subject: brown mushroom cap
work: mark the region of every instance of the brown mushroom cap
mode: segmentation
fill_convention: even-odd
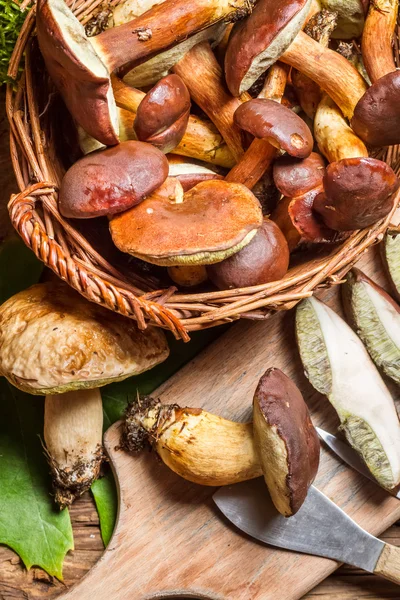
[[[265,71],[285,52],[305,23],[312,0],[259,0],[251,13],[247,18],[236,25],[230,37],[225,57],[225,73],[227,85],[232,95],[237,96],[249,89],[258,78]]]
[[[63,179],[59,194],[59,205],[60,211],[65,217],[78,218],[90,218],[118,213],[128,209],[137,204],[162,184],[168,175],[168,162],[164,154],[149,144],[133,141],[127,141],[110,148],[90,153],[78,161],[68,170]]]
[[[188,90],[181,78],[174,73],[161,79],[146,95],[138,107],[134,124],[134,130],[139,140],[150,143],[166,153],[171,151],[179,144],[185,133],[189,117],[191,104]]]
[[[181,184],[184,192],[186,192],[199,183],[213,179],[223,179],[223,176],[200,164],[198,164],[182,157],[172,155],[168,157],[169,165],[169,176],[177,178]]]
[[[173,178],[168,178],[162,187],[158,189],[141,204],[126,212],[113,218],[110,223],[110,230],[114,242],[119,249],[151,263],[166,266],[198,264],[211,264],[227,258],[248,244],[262,225],[262,212],[258,200],[244,185],[215,180],[202,182],[184,194],[179,181]]]
[[[260,457],[265,480],[275,506],[279,512],[285,516],[292,516],[299,510],[305,499],[309,488],[316,476],[319,464],[320,445],[317,433],[314,427],[306,404],[298,388],[283,372],[275,368],[271,368],[261,377],[255,393],[253,404],[253,429],[256,446]]]
[[[288,197],[282,198],[279,202],[271,217],[281,230],[287,241],[290,251],[294,250],[301,242],[326,243],[332,243],[337,241],[338,236],[337,232],[330,229],[325,225],[320,217],[313,212],[313,206],[316,197],[324,191],[321,185],[294,198]]]
[[[265,139],[274,146],[285,151],[292,156],[299,158],[305,158],[311,154],[313,147],[313,138],[310,130],[304,121],[291,110],[279,103],[272,100],[257,98],[244,103],[235,111],[234,118],[236,124],[242,129],[249,132],[257,138]]]
[[[327,168],[324,178],[324,192],[315,198],[313,209],[320,214],[324,222],[329,228],[339,231],[348,231],[368,227],[386,216],[393,207],[393,195],[399,187],[399,181],[393,170],[384,162],[370,158],[351,158],[330,164]]]
[[[313,152],[307,158],[300,160],[294,158],[286,155],[278,159],[273,166],[273,174],[275,185],[282,194],[287,197],[294,197],[305,193],[321,185],[325,171],[325,164],[324,160],[320,154]]]
[[[226,289],[248,287],[279,280],[286,274],[289,263],[289,249],[285,238],[277,225],[269,219],[264,219],[263,224],[249,244],[237,253],[223,261],[207,267],[207,272],[211,281],[221,290]]]
[[[356,134],[365,142],[370,145],[377,147],[391,145],[395,145],[400,143],[400,71],[398,70],[387,74],[382,77],[369,88],[357,104],[351,121],[351,125]]]
[[[119,127],[115,101],[112,91],[108,69],[103,63],[87,37],[84,28],[63,1],[56,1],[40,0],[37,5],[36,22],[37,33],[40,49],[46,64],[47,69],[54,83],[60,92],[68,109],[80,126],[91,136],[106,145],[113,145],[118,143]]]
[[[161,329],[149,327],[143,331],[139,330],[135,321],[123,317],[86,300],[64,283],[49,282],[33,286],[13,296],[0,307],[0,373],[15,386],[31,394],[58,394],[85,388],[95,388],[136,375],[151,368],[168,357],[169,351],[165,336]]]

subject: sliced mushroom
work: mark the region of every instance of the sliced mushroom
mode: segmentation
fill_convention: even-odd
[[[45,440],[54,482],[56,500],[62,508],[87,490],[98,475],[103,455],[101,447],[103,414],[99,387],[146,371],[167,358],[169,351],[165,336],[161,329],[149,328],[140,332],[135,322],[89,302],[65,284],[55,282],[36,285],[13,296],[0,307],[0,373],[12,384],[27,393],[45,395]]]
[[[400,385],[400,308],[384,290],[358,269],[354,268],[346,277],[346,282],[341,286],[343,305],[347,320],[364,343],[373,361],[384,373]]]
[[[168,162],[163,153],[149,144],[141,142],[128,141],[111,148],[90,153],[70,167],[63,179],[59,194],[59,205],[60,211],[64,216],[74,218],[91,218],[121,212],[137,204],[162,184],[168,175]]]
[[[185,0],[169,0],[152,8],[138,18],[121,26],[109,29],[94,37],[87,38],[84,29],[63,0],[40,0],[37,9],[37,32],[40,48],[50,75],[62,95],[69,110],[79,124],[93,137],[106,145],[112,145],[118,143],[118,125],[109,74],[117,69],[122,69],[122,74],[149,57],[184,40],[191,35],[217,22],[234,17],[238,10],[243,12],[248,9],[244,0],[209,2],[205,0],[197,0],[189,6]]]
[[[207,274],[216,287],[222,290],[227,289],[248,287],[280,280],[286,274],[289,263],[289,249],[285,238],[277,225],[268,219],[264,219],[263,224],[249,244],[232,256],[220,262],[207,267]]]
[[[216,180],[204,181],[184,194],[180,182],[173,178],[168,178],[162,187],[157,190],[141,204],[126,212],[113,218],[110,223],[110,230],[114,242],[119,249],[151,263],[163,266],[196,265],[212,264],[227,258],[245,246],[251,241],[262,224],[262,212],[258,200],[245,186]]]
[[[372,473],[382,486],[391,489],[400,484],[400,424],[393,399],[360,340],[348,325],[330,308],[312,296],[301,302],[296,310],[296,334],[301,358],[306,375],[315,389],[327,397],[339,416],[341,427],[351,445],[358,451]]]
[[[364,228],[373,224],[387,215],[393,207],[394,194],[399,187],[399,181],[393,170],[384,162],[370,158],[353,158],[339,161],[328,166],[324,178],[324,192],[315,198],[313,209],[322,217],[324,222],[328,227],[337,231],[346,231]]]
[[[181,142],[187,127],[190,111],[190,95],[185,85],[179,76],[172,74],[160,80],[146,95],[139,105],[134,122],[135,132],[139,140],[150,143],[165,153],[171,152]]]
[[[380,245],[383,262],[388,278],[391,284],[393,294],[397,301],[400,302],[400,234],[398,230],[389,228],[385,235],[384,239]]]
[[[284,150],[289,154],[298,158],[305,158],[311,154],[313,146],[313,140],[312,135],[305,122],[292,111],[279,103],[272,100],[257,98],[249,101],[241,105],[235,112],[235,121],[241,129],[247,131],[259,139],[265,139],[272,145],[280,150]]]
[[[260,380],[254,396],[253,407],[253,427],[255,442],[260,459],[265,481],[276,509],[286,517],[294,515],[301,507],[307,495],[308,490],[316,476],[319,464],[320,446],[318,435],[312,423],[308,409],[300,391],[292,381],[278,369],[272,368],[267,371]]]

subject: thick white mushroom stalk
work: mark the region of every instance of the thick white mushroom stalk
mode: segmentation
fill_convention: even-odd
[[[47,395],[45,401],[44,437],[46,448],[46,452],[52,475],[55,500],[58,506],[62,509],[70,505],[80,496],[89,489],[93,482],[98,478],[103,456],[102,444],[103,414],[101,395],[99,389],[95,388],[64,393],[56,395]]]

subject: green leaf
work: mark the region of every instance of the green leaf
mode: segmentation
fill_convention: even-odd
[[[225,326],[192,333],[190,342],[185,343],[175,340],[172,335],[167,334],[170,350],[170,356],[165,362],[142,374],[117,383],[111,384],[102,388],[102,392],[104,415],[104,428],[106,429],[122,417],[128,402],[137,396],[137,392],[141,395],[150,394],[177,371],[226,330]],[[116,520],[117,508],[115,486],[112,488],[104,478],[91,486],[99,515],[102,536],[104,544],[107,545]],[[97,488],[101,486],[101,498],[98,489],[93,490],[93,487]]]
[[[7,76],[8,65],[20,30],[27,14],[27,12],[21,12],[19,5],[11,0],[0,0],[0,85],[11,80]]]
[[[43,264],[39,261],[31,250],[25,245],[21,239],[12,237],[3,242],[0,247],[0,305],[11,296],[37,282],[43,269]]]
[[[114,529],[118,505],[117,491],[114,479],[112,474],[110,471],[102,478],[94,482],[91,488],[96,504],[99,515],[101,532],[104,546],[108,545]]]
[[[0,379],[0,543],[5,544],[17,552],[28,569],[35,564],[57,578],[62,579],[62,566],[64,557],[68,550],[73,549],[73,533],[68,510],[60,512],[56,510],[49,492],[51,485],[48,466],[44,456],[39,436],[43,428],[43,399],[23,393],[13,387],[4,379]]]

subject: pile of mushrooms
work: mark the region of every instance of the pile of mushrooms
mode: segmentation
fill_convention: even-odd
[[[159,400],[148,397],[141,398],[131,404],[127,409],[124,426],[123,444],[128,451],[138,452],[150,446],[170,469],[187,480],[201,485],[214,486],[230,485],[263,475],[274,505],[281,514],[288,517],[296,513],[304,501],[318,470],[320,450],[319,438],[311,420],[306,403],[296,385],[279,369],[270,368],[261,378],[255,391],[253,402],[253,423],[240,423],[228,420],[198,408],[182,408],[177,405],[163,405]]]
[[[39,0],[37,7],[37,36],[46,66],[77,127],[83,157],[68,168],[59,190],[59,210],[65,218],[85,219],[108,216],[112,241],[123,252],[167,269],[169,277],[181,287],[203,286],[224,289],[255,286],[282,279],[288,270],[291,252],[344,239],[352,231],[373,225],[391,212],[400,181],[388,164],[369,156],[369,149],[400,143],[400,76],[393,59],[392,45],[399,0],[281,0],[233,0],[197,0],[189,5],[185,0],[127,0],[115,9],[105,30],[89,37],[63,0]],[[360,37],[364,68],[359,70],[341,53],[339,41]]]
[[[16,387],[30,394],[45,396],[44,440],[46,455],[52,472],[55,501],[61,509],[66,507],[87,490],[98,476],[103,457],[102,445],[103,415],[100,387],[142,373],[163,361],[169,356],[169,348],[162,329],[149,327],[144,331],[139,330],[135,322],[89,302],[64,283],[41,283],[17,294],[6,301],[0,308],[0,374]]]

